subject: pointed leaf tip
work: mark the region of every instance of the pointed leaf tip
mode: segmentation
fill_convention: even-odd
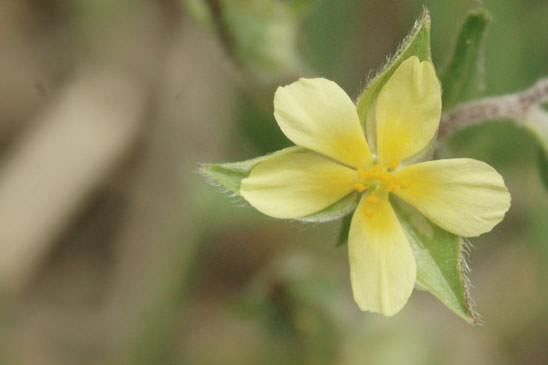
[[[409,33],[404,39],[395,54],[377,75],[371,79],[357,101],[357,108],[360,121],[364,125],[368,135],[374,135],[373,131],[374,129],[373,123],[368,123],[367,121],[372,112],[372,107],[379,93],[384,85],[403,61],[410,57],[414,56],[418,57],[420,61],[431,60],[430,39],[430,14],[425,6],[422,15],[417,20]]]
[[[440,73],[440,78],[443,88],[443,109],[447,110],[462,102],[467,100],[479,93],[483,86],[482,73],[483,66],[482,62],[483,46],[483,41],[485,37],[486,31],[491,19],[489,14],[483,7],[470,12],[464,22],[456,41],[452,57],[447,65]]]

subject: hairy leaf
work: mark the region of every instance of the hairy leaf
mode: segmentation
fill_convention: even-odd
[[[486,30],[491,18],[485,9],[478,9],[469,13],[464,23],[458,36],[452,57],[448,64],[440,73],[440,78],[443,88],[442,101],[443,109],[447,110],[477,94],[481,87],[482,83],[482,63],[483,41],[485,37]]]

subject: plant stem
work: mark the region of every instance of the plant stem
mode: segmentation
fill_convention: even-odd
[[[535,83],[532,87],[524,91],[517,93],[485,98],[475,101],[463,104],[442,114],[438,136],[438,140],[442,140],[448,135],[465,127],[483,122],[488,120],[501,119],[512,119],[517,123],[522,124],[531,110],[539,104],[548,101],[548,78],[542,78]]]

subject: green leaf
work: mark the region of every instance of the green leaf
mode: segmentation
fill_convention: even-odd
[[[393,199],[393,204],[404,229],[414,250],[417,261],[417,284],[437,298],[451,310],[469,323],[476,324],[477,318],[471,307],[467,284],[465,255],[466,243],[463,239],[438,227],[425,218],[416,210],[400,200]]]
[[[241,180],[249,176],[254,166],[263,161],[279,154],[294,153],[305,150],[304,148],[295,146],[283,149],[276,152],[252,159],[239,162],[226,163],[220,164],[201,164],[198,166],[201,173],[217,184],[236,194],[240,195],[240,186]],[[339,201],[320,211],[298,219],[307,222],[323,222],[343,217],[353,211],[357,205],[359,195],[357,192],[353,192]]]
[[[446,67],[440,73],[440,78],[443,88],[442,101],[443,109],[447,110],[477,94],[481,87],[482,83],[482,60],[483,42],[487,28],[491,19],[488,13],[485,9],[478,9],[469,13],[464,23],[458,36],[452,58]]]
[[[539,148],[537,162],[538,162],[539,172],[541,180],[544,184],[547,190],[548,188],[548,155],[547,151],[541,148]]]
[[[402,44],[396,53],[385,66],[368,84],[358,99],[357,108],[360,120],[367,129],[368,135],[374,135],[373,130],[374,126],[373,123],[367,123],[368,117],[372,110],[372,106],[383,86],[401,63],[406,59],[412,56],[416,56],[422,61],[427,60],[431,60],[430,41],[430,18],[428,10],[425,7],[421,18],[416,21],[414,27],[408,35],[403,41]]]
[[[528,112],[527,116],[523,122],[524,127],[532,134],[539,144],[539,149],[537,163],[538,161],[539,173],[540,177],[546,188],[548,189],[548,112],[541,107],[543,106],[535,106]]]

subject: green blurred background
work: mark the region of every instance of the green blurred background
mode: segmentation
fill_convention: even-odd
[[[485,324],[471,327],[426,292],[415,291],[405,309],[392,319],[359,311],[351,298],[346,247],[334,247],[340,222],[308,225],[268,218],[212,186],[197,173],[196,163],[244,160],[289,145],[275,124],[271,111],[274,88],[303,76],[322,76],[336,81],[352,96],[358,95],[372,69],[376,70],[395,49],[426,5],[431,12],[433,61],[438,68],[450,58],[455,38],[467,12],[478,5],[476,1],[227,0],[223,2],[194,0],[118,1],[4,0],[0,2],[0,243],[3,252],[0,262],[0,363],[18,364],[547,364],[548,352],[548,195],[536,172],[536,141],[509,121],[487,123],[455,134],[440,152],[442,156],[467,156],[488,162],[503,175],[512,195],[512,206],[504,221],[488,234],[473,240],[471,266],[472,293]],[[523,90],[548,73],[548,2],[541,0],[484,0],[493,18],[485,40],[484,96]],[[231,31],[228,37],[207,12],[224,9],[219,19]]]

